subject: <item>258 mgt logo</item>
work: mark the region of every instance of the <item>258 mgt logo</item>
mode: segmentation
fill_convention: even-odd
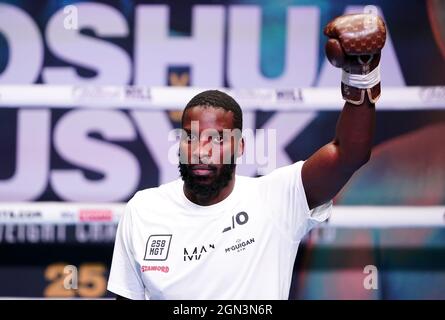
[[[144,258],[144,260],[150,261],[155,260],[161,261],[163,260],[167,260],[170,246],[170,243],[172,238],[172,234],[162,234],[158,235],[151,235],[148,239],[146,244],[146,248]]]

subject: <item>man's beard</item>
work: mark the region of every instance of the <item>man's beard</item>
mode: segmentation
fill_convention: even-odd
[[[235,169],[236,165],[233,161],[229,164],[224,164],[221,169],[219,174],[216,177],[213,183],[209,184],[203,184],[199,181],[202,179],[198,176],[193,175],[193,174],[189,168],[189,165],[182,163],[179,164],[179,169],[181,177],[185,184],[186,188],[192,192],[196,196],[203,199],[211,199],[217,196],[223,188],[224,188],[228,185],[232,178],[233,173]]]

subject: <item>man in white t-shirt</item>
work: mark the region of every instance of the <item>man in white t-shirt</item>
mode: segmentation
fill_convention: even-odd
[[[326,50],[328,58],[335,66],[343,68],[342,93],[346,102],[338,122],[335,139],[315,152],[310,158],[276,170],[260,179],[235,175],[235,160],[244,153],[244,141],[242,137],[242,111],[237,102],[225,93],[215,90],[205,91],[194,97],[184,109],[182,120],[182,133],[179,150],[181,179],[160,186],[140,191],[129,201],[118,227],[108,288],[120,298],[136,299],[288,299],[293,267],[300,241],[311,228],[329,217],[333,198],[357,169],[367,162],[370,155],[375,119],[375,103],[380,94],[378,67],[381,49],[386,35],[383,23],[379,17],[362,14],[338,17],[325,28],[325,34],[330,37]],[[370,19],[374,19],[375,28],[369,28]],[[354,51],[356,47],[362,47],[360,55]]]

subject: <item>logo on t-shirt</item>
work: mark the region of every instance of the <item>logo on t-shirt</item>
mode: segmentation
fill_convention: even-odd
[[[209,244],[207,247],[203,245],[204,246],[199,247],[195,247],[191,249],[184,248],[184,261],[200,260],[201,256],[206,253],[210,251],[215,249],[215,245],[213,244]]]
[[[169,267],[167,266],[160,266],[156,265],[154,266],[142,265],[141,268],[141,272],[156,271],[165,272],[163,273],[168,273],[169,271]]]
[[[240,252],[245,250],[247,246],[248,246],[254,243],[255,242],[255,238],[251,237],[253,238],[246,240],[237,239],[235,244],[227,248],[225,248],[225,253],[236,252]]]
[[[233,229],[238,225],[243,225],[247,223],[249,219],[249,217],[247,213],[243,211],[231,217],[232,218],[231,225],[223,229],[222,233],[229,231]]]
[[[171,234],[162,234],[160,235],[151,235],[147,240],[145,253],[144,260],[167,260],[171,240],[172,236]]]

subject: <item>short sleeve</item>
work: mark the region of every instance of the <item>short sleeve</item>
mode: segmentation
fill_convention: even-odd
[[[273,203],[273,218],[279,228],[288,234],[292,241],[300,241],[305,234],[320,223],[328,219],[331,214],[332,208],[332,200],[325,203],[311,210],[309,208],[302,180],[301,171],[305,161],[300,161],[291,165],[282,167],[275,170],[266,176],[262,177],[263,181],[262,185],[265,197],[269,203]]]
[[[131,237],[132,217],[131,200],[126,206],[124,215],[120,219],[117,230],[113,254],[112,262],[107,289],[116,294],[129,299],[137,300],[141,300],[145,299],[145,293],[144,286],[140,277],[138,268],[134,256],[134,250],[132,244]]]

